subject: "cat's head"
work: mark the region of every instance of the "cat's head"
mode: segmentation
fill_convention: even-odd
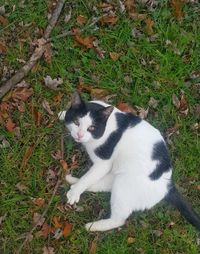
[[[109,106],[105,107],[99,104],[91,102],[84,102],[80,95],[77,91],[73,94],[71,102],[71,106],[66,113],[65,117],[65,121],[66,125],[70,132],[72,137],[78,142],[85,143],[89,142],[93,140],[101,138],[103,136],[106,126],[107,121],[109,117],[113,110],[113,106]]]

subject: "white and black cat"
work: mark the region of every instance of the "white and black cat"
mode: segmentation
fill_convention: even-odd
[[[159,131],[147,122],[130,113],[125,113],[112,106],[100,101],[84,102],[77,91],[72,96],[71,106],[68,111],[64,111],[59,114],[60,120],[65,120],[65,123],[75,141],[82,143],[86,149],[90,157],[93,164],[86,174],[79,179],[70,175],[66,176],[66,181],[72,185],[67,194],[68,202],[71,205],[78,202],[81,194],[85,191],[90,191],[95,192],[104,191],[111,192],[111,215],[109,219],[104,219],[86,224],[86,229],[92,231],[103,231],[112,229],[123,225],[130,214],[135,211],[150,209],[159,202],[164,199],[175,206],[188,221],[200,231],[200,218],[197,214],[176,189],[172,181],[172,167],[165,142]]]

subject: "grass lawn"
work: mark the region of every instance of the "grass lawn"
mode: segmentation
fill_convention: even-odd
[[[200,142],[199,138],[200,124],[200,20],[199,16],[200,4],[196,1],[183,1],[182,11],[177,14],[178,3],[173,8],[172,1],[162,0],[153,8],[138,3],[127,12],[121,13],[118,1],[107,1],[113,3],[106,5],[99,1],[67,1],[60,16],[59,20],[52,33],[52,55],[50,63],[42,58],[24,80],[33,87],[33,94],[25,102],[15,101],[10,97],[4,98],[5,102],[10,101],[9,108],[0,113],[0,253],[16,253],[24,239],[24,235],[32,229],[36,212],[42,214],[50,199],[57,179],[57,172],[61,166],[58,156],[54,158],[60,147],[61,136],[64,132],[64,159],[70,167],[76,163],[78,164],[71,170],[74,175],[82,175],[89,166],[88,158],[83,150],[69,138],[63,125],[56,117],[57,113],[67,107],[72,92],[78,87],[83,90],[83,97],[89,99],[98,95],[96,88],[113,96],[110,100],[113,105],[125,102],[132,107],[136,105],[144,109],[149,108],[147,119],[152,125],[158,128],[169,141],[169,149],[174,167],[174,178],[180,191],[188,198],[198,213],[200,213]],[[62,181],[45,216],[45,222],[51,230],[45,237],[39,225],[33,233],[33,238],[25,245],[20,253],[54,253],[44,251],[43,247],[52,247],[55,253],[128,254],[138,253],[153,254],[200,254],[200,237],[196,230],[174,209],[163,203],[149,211],[136,213],[130,216],[125,226],[119,229],[101,233],[88,233],[84,228],[84,224],[106,215],[109,211],[109,193],[84,193],[77,208],[71,208],[65,205],[65,192],[69,187],[64,180],[64,169],[62,175],[58,177]],[[0,0],[0,6],[6,6],[3,15],[7,23],[0,21],[0,40],[4,45],[4,49],[0,44],[0,76],[2,83],[7,79],[27,61],[32,53],[31,41],[40,37],[47,24],[47,16],[52,7],[51,1],[19,1],[15,0],[5,1]],[[56,36],[66,30],[88,27],[80,36],[89,40],[94,37],[98,40],[98,47],[89,48],[77,42],[76,38],[71,35],[57,40]],[[44,85],[44,79],[48,74],[52,79],[60,77],[64,82],[55,92]],[[93,17],[107,16],[109,8],[113,11],[114,20],[99,22],[90,28]],[[62,222],[73,224],[72,230],[67,236],[62,235]],[[173,94],[179,99],[182,93],[183,105],[177,109],[173,102]],[[54,114],[50,114],[42,107],[44,99],[48,102]],[[10,118],[17,128],[12,128],[9,132],[4,123]],[[63,21],[71,9],[71,16],[68,22]],[[157,104],[149,105],[151,96]],[[39,197],[42,203],[37,203]],[[102,52],[104,58],[100,57]]]

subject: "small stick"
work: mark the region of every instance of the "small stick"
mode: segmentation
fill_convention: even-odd
[[[17,71],[15,75],[10,78],[7,82],[0,87],[0,99],[12,88],[18,83],[26,76],[36,63],[42,56],[45,50],[46,46],[46,41],[49,37],[49,36],[57,21],[62,9],[64,4],[66,0],[62,0],[58,1],[57,5],[50,19],[46,29],[44,33],[44,37],[42,38],[44,42],[40,47],[36,48],[31,57],[27,62],[21,69]]]

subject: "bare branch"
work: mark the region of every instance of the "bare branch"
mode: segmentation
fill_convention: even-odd
[[[7,82],[0,87],[0,99],[12,88],[26,76],[36,63],[42,56],[45,50],[45,48],[46,44],[51,32],[57,21],[62,9],[64,4],[66,0],[62,0],[58,1],[57,5],[50,19],[46,29],[44,33],[44,37],[39,40],[43,40],[44,43],[39,46],[41,47],[36,48],[30,59],[27,62],[21,69],[17,71],[15,75],[10,78]]]

